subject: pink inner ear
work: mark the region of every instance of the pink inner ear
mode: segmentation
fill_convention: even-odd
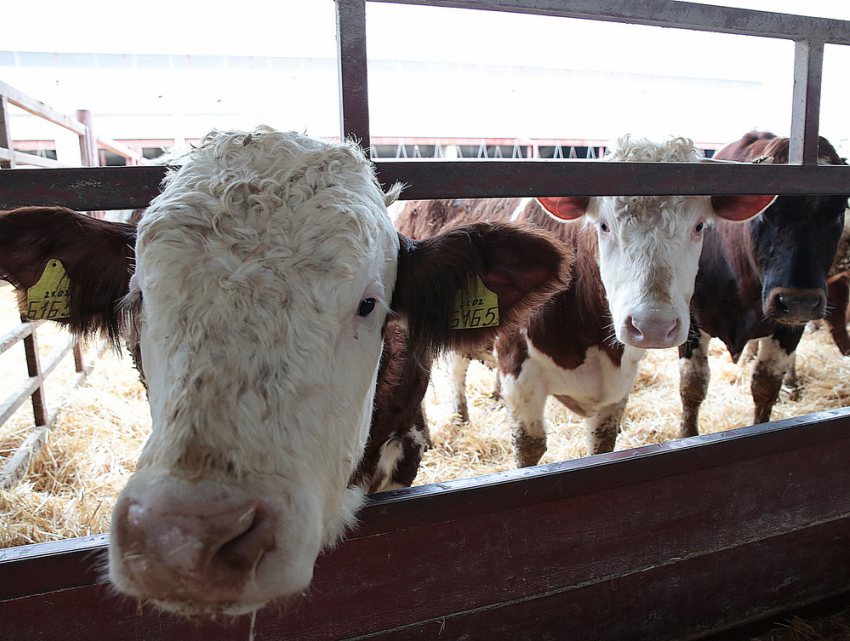
[[[537,200],[546,211],[554,217],[563,220],[573,220],[583,216],[586,212],[590,201],[590,197],[538,197]]]
[[[716,213],[722,218],[733,221],[743,221],[751,218],[759,214],[765,209],[775,200],[776,196],[772,195],[745,195],[743,196],[712,196],[712,205]]]

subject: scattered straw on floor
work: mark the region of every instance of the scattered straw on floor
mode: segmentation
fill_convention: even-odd
[[[804,619],[796,616],[784,623],[780,624],[768,633],[754,638],[750,641],[850,641],[850,607],[841,612],[829,616],[813,619]]]
[[[113,504],[130,474],[151,426],[145,394],[130,360],[107,351],[86,383],[66,398],[47,446],[34,463],[24,482],[8,492],[0,492],[0,548],[106,532]],[[458,425],[439,398],[445,387],[445,373],[439,363],[425,400],[434,446],[426,455],[416,485],[514,469],[513,449],[505,423],[505,407],[490,396],[496,375],[479,363],[472,363],[468,380],[470,425]],[[626,413],[624,428],[616,447],[623,449],[674,439],[679,419],[677,355],[675,350],[651,351],[644,361]],[[805,334],[796,362],[802,387],[802,398],[795,402],[785,390],[773,413],[776,420],[850,405],[850,360],[841,356],[825,329]],[[749,392],[749,367],[733,364],[720,343],[712,343],[712,380],[701,420],[703,434],[751,424],[752,405]],[[543,464],[586,455],[583,423],[552,399],[547,410],[549,445]],[[32,411],[27,403],[0,430],[0,467],[32,428]],[[0,355],[0,403],[27,376],[21,346]],[[10,287],[0,287],[0,335],[12,328],[18,320]],[[49,380],[46,397],[50,406],[60,398],[63,379],[74,373],[71,358]],[[45,324],[39,331],[39,347],[46,353],[67,338],[65,332]],[[96,351],[89,348],[86,359],[93,359]]]
[[[480,363],[472,362],[467,380],[470,424],[460,426],[439,398],[445,394],[447,381],[441,366],[437,367],[425,401],[426,410],[435,447],[425,454],[425,464],[417,477],[416,485],[513,469],[513,448],[506,424],[506,412],[503,404],[491,397],[496,374]],[[674,350],[649,350],[643,362],[626,411],[622,432],[617,441],[618,450],[663,442],[676,438],[681,412],[678,390],[678,353]],[[850,405],[850,359],[841,356],[827,331],[821,329],[804,335],[797,354],[797,369],[801,392],[799,401],[792,400],[791,391],[784,388],[771,418],[778,420]],[[710,349],[711,381],[700,419],[701,434],[711,433],[750,425],[752,421],[752,402],[749,388],[751,364],[733,364],[722,342],[712,341]],[[587,456],[583,422],[551,397],[547,405],[548,449],[541,464]]]

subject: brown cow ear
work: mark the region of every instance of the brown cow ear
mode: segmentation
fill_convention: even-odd
[[[398,274],[391,307],[408,323],[411,343],[421,350],[437,350],[447,347],[472,349],[484,345],[500,331],[514,327],[525,319],[528,313],[568,282],[572,256],[562,245],[543,232],[508,224],[476,223],[456,228],[421,241],[415,241],[400,235],[401,244]],[[453,329],[458,295],[472,291],[477,277],[498,297],[499,325],[464,329]]]
[[[775,195],[757,195],[723,196],[716,195],[711,197],[712,206],[717,215],[727,220],[734,221],[744,221],[754,217],[761,213],[772,204],[776,197]]]
[[[590,201],[590,197],[538,197],[537,200],[545,210],[554,218],[562,220],[574,220],[584,215],[587,211]]]
[[[118,341],[126,318],[117,304],[127,292],[134,265],[136,229],[133,225],[100,220],[60,207],[30,207],[13,210],[0,214],[0,277],[7,280],[20,290],[28,289],[38,282],[51,258],[60,261],[70,281],[69,317],[65,321],[72,332],[85,335],[99,330],[113,341]]]

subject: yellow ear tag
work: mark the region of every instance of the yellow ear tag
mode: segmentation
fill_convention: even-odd
[[[56,320],[69,318],[70,288],[70,280],[61,261],[57,259],[50,259],[39,281],[32,287],[28,289],[28,302],[27,319],[31,321],[45,319]]]
[[[451,323],[451,329],[469,329],[499,326],[499,312],[497,295],[486,287],[480,277],[476,275],[474,288],[470,292],[460,291],[456,298],[454,311]]]

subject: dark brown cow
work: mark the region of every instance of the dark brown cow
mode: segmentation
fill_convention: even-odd
[[[409,201],[403,207],[396,218],[395,225],[399,233],[411,238],[421,240],[445,229],[478,221],[496,223],[511,222],[518,217],[529,200],[505,199],[453,199],[441,200]],[[492,342],[481,349],[474,352],[449,351],[446,356],[450,378],[450,403],[452,413],[459,415],[462,421],[469,421],[465,390],[465,378],[471,358],[479,360],[492,369],[497,367]],[[500,385],[497,377],[493,393],[494,397],[500,397]],[[417,415],[416,420],[425,423],[424,408]]]
[[[807,322],[824,317],[827,312],[827,280],[843,225],[847,194],[837,195],[782,195],[757,218],[742,226],[721,222],[707,231],[692,303],[693,325],[688,341],[680,347],[683,414],[681,436],[698,435],[698,411],[706,395],[709,377],[707,356],[709,338],[716,337],[722,339],[736,361],[750,339],[760,339],[757,359],[753,367],[752,392],[754,403],[754,423],[768,422],[786,373],[793,363],[793,355]],[[787,163],[789,140],[765,132],[752,132],[717,152],[715,159],[751,161],[763,156],[772,157],[774,163]],[[820,137],[819,155],[821,164],[846,165],[828,141]]]

